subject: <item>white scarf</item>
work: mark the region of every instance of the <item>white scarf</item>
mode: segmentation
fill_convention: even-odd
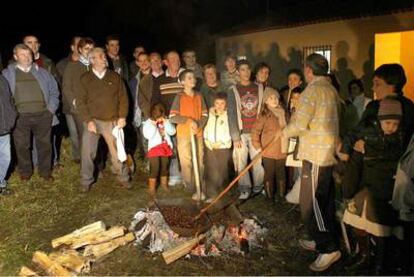
[[[89,59],[85,57],[82,55],[80,55],[79,61],[84,65],[88,67],[90,64],[90,63]]]

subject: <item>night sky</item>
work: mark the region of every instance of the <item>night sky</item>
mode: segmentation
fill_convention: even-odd
[[[121,51],[130,60],[133,47],[138,44],[143,44],[150,51],[158,51],[162,53],[167,50],[174,49],[181,51],[187,48],[201,49],[201,63],[214,62],[214,36],[225,31],[249,22],[269,22],[269,19],[277,23],[291,23],[331,16],[351,16],[381,10],[403,8],[412,5],[414,1],[391,1],[383,0],[379,1],[321,0],[309,0],[305,1],[293,0],[274,1],[268,0],[123,0],[81,1],[77,0],[67,1],[55,1],[51,4],[44,1],[19,1],[13,0],[8,2],[8,9],[2,8],[2,16],[0,50],[4,62],[11,58],[12,47],[21,40],[24,35],[32,33],[38,36],[42,44],[40,51],[56,61],[67,55],[71,37],[75,35],[88,36],[92,37],[99,45],[103,46],[105,36],[109,34],[116,34],[121,36]]]

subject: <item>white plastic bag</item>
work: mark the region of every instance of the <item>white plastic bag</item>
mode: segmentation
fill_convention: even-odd
[[[289,193],[285,196],[286,201],[292,204],[299,204],[299,199],[301,183],[301,179],[302,178],[298,177],[295,182],[292,188]]]
[[[112,131],[112,135],[116,138],[116,143],[118,159],[120,162],[124,162],[127,160],[127,156],[124,145],[124,134],[123,129],[118,126],[115,126]]]

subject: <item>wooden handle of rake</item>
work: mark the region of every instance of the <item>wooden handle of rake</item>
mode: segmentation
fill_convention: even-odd
[[[192,160],[194,175],[195,183],[196,187],[196,191],[198,199],[198,201],[201,201],[201,187],[199,170],[198,161],[197,148],[195,139],[195,135],[191,130],[191,148]]]
[[[209,205],[202,209],[198,215],[193,220],[197,220],[211,207],[227,193],[239,180],[242,176],[246,174],[253,165],[261,158],[264,151],[268,149],[271,145],[281,137],[280,133],[275,136],[273,140],[266,145],[255,157],[250,163],[250,164],[246,166],[232,182],[214,199]]]

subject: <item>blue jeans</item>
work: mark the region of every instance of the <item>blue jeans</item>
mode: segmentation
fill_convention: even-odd
[[[68,129],[72,145],[72,159],[75,160],[80,160],[80,150],[81,138],[82,126],[78,122],[77,123],[75,118],[76,117],[71,114],[65,114],[67,126]]]
[[[235,169],[238,175],[247,165],[249,156],[252,161],[259,152],[253,147],[251,136],[250,134],[241,134],[242,148],[234,148],[233,153],[233,158]],[[239,182],[239,192],[250,192],[253,187],[253,191],[259,191],[263,184],[264,176],[264,170],[262,164],[262,159],[259,159],[253,167],[253,185],[252,187],[252,182],[248,173],[242,176]]]
[[[169,181],[170,185],[175,185],[181,183],[182,183],[182,178],[180,170],[179,158],[178,154],[177,145],[177,140],[176,136],[172,136],[171,138],[174,146],[173,152],[174,150],[174,155],[170,158],[169,175]]]
[[[10,140],[10,136],[11,135],[7,134],[5,135],[1,135],[0,138],[0,188],[5,188],[7,184],[7,183],[5,179],[9,166],[11,159]]]

